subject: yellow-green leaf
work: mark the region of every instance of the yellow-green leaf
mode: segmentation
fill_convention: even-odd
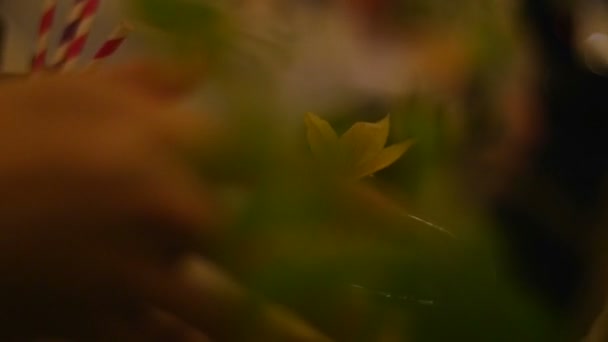
[[[395,162],[412,146],[413,142],[411,139],[407,141],[393,145],[384,149],[373,159],[361,165],[354,170],[354,174],[356,179],[362,178],[373,174],[389,166]]]
[[[381,152],[385,145],[388,138],[389,130],[389,116],[376,123],[372,123],[360,122],[356,123],[341,137],[339,142],[340,150],[350,167],[357,167],[375,158]]]
[[[321,158],[326,157],[336,149],[338,142],[338,138],[336,133],[328,122],[322,119],[318,116],[312,113],[307,113],[305,116],[305,122],[307,126],[307,137],[312,153],[317,157]]]

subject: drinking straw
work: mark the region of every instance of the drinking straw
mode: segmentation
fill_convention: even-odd
[[[89,67],[94,67],[105,59],[109,57],[117,51],[124,42],[128,35],[132,31],[132,27],[128,23],[123,21],[115,28],[101,47],[97,52],[93,58],[92,62],[90,63]]]
[[[52,66],[59,66],[65,62],[66,54],[69,46],[73,41],[81,21],[81,17],[85,8],[86,0],[74,0],[73,4],[68,13],[66,20],[65,26],[52,62]]]
[[[62,67],[63,71],[69,71],[75,66],[85,46],[91,30],[99,5],[100,0],[88,0],[81,14],[80,22],[77,27],[75,36],[72,42],[70,43],[65,56],[65,62]]]
[[[45,67],[47,51],[48,51],[48,46],[49,36],[52,29],[54,19],[57,6],[57,0],[44,0],[43,5],[43,11],[39,26],[36,49],[32,62],[32,70],[39,70]]]

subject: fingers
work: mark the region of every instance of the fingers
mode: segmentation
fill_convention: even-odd
[[[18,117],[20,121],[29,120],[28,125],[30,131],[38,129],[46,131],[41,138],[59,139],[51,134],[58,132],[65,138],[76,137],[86,144],[91,138],[87,133],[103,130],[103,134],[110,138],[123,132],[144,132],[154,141],[180,147],[198,145],[207,137],[214,136],[217,126],[201,113],[179,109],[178,99],[186,95],[193,86],[190,74],[183,76],[163,66],[153,67],[143,64],[132,67],[135,71],[124,71],[116,70],[102,76],[80,75],[55,75],[4,86],[1,96],[3,105],[12,116]]]
[[[59,330],[48,330],[36,335],[25,329],[20,333],[11,336],[10,340],[28,341],[38,337],[37,342],[59,342],[82,341],[112,342],[116,341],[141,342],[212,342],[207,336],[169,313],[153,308],[142,307],[137,311],[123,311],[120,306],[107,311],[101,310],[83,312],[81,316],[75,316]],[[51,339],[51,336],[57,337]]]
[[[136,287],[145,289],[146,300],[163,309],[172,313],[177,317],[204,332],[215,341],[329,341],[329,340],[302,321],[285,310],[256,301],[210,263],[196,257],[188,257],[176,268],[163,270],[149,269],[138,278],[131,280]]]
[[[185,259],[176,266],[175,262],[188,251],[187,245],[197,233],[212,235],[218,210],[185,164],[179,160],[174,149],[192,144],[200,136],[204,136],[205,125],[195,113],[175,110],[172,106],[196,83],[188,74],[141,64],[131,70],[113,71],[105,75],[55,76],[37,79],[18,89],[22,101],[36,103],[28,107],[32,123],[19,124],[14,128],[39,126],[41,146],[49,146],[58,174],[64,178],[67,195],[61,198],[73,200],[64,207],[83,209],[78,222],[67,212],[65,221],[55,223],[79,228],[89,225],[101,231],[71,230],[56,241],[75,245],[76,253],[64,252],[62,246],[51,250],[60,256],[50,255],[50,265],[61,268],[64,273],[55,277],[53,284],[71,290],[61,294],[78,299],[89,295],[93,300],[100,294],[127,289],[127,295],[163,310],[149,318],[157,327],[166,324],[167,331],[194,337],[199,329],[218,341],[327,341],[325,337],[285,310],[256,301],[242,289],[212,265],[194,257]],[[143,249],[148,246],[160,250],[160,255],[165,255],[164,249],[179,251],[167,262],[159,262]],[[125,336],[139,336],[140,330],[121,329],[108,322],[109,327]],[[136,222],[141,229],[121,236],[114,234]],[[43,178],[55,190],[57,182],[51,178]],[[16,101],[13,108],[22,108],[23,103]],[[83,204],[81,194],[92,201]]]
[[[162,342],[167,341],[200,342],[212,342],[205,334],[182,321],[174,315],[164,311],[156,309],[149,309],[141,319],[144,333],[146,339],[141,341],[155,341]],[[129,341],[133,341],[131,338]]]
[[[136,342],[211,342],[211,340],[201,332],[188,325],[171,314],[154,308],[147,308],[142,310],[137,315],[126,318],[121,314],[113,315],[105,319],[106,323],[103,328],[87,338],[87,340],[103,342],[123,341]]]
[[[136,232],[143,233],[146,238],[157,242],[160,248],[165,248],[169,255],[196,248],[198,240],[212,241],[220,237],[223,219],[221,207],[211,194],[191,171],[188,167],[170,162],[161,163],[149,169],[147,179],[143,178],[135,182],[131,195],[122,200],[124,205],[131,208],[136,221]]]
[[[147,113],[147,120],[151,126],[151,133],[161,145],[176,147],[182,150],[186,150],[193,149],[206,144],[214,145],[216,139],[214,138],[220,129],[217,123],[213,122],[210,118],[202,113],[184,110],[171,109],[173,110],[158,111],[155,113],[151,111]]]
[[[192,92],[202,82],[202,67],[192,65],[178,67],[174,65],[158,61],[146,60],[143,60],[106,70],[101,76],[122,84],[130,88],[134,91],[154,99],[160,102],[172,102],[181,100]]]

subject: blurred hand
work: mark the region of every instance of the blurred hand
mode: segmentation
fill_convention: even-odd
[[[3,305],[0,311],[0,327],[6,338],[56,337],[134,341],[205,340],[205,334],[216,340],[314,341],[323,339],[301,322],[276,308],[255,302],[211,264],[191,253],[191,244],[202,236],[212,235],[219,220],[214,202],[179,155],[203,142],[206,126],[201,115],[178,109],[179,100],[193,81],[159,66],[138,65],[130,68],[78,75],[40,75],[27,80],[8,81],[0,86],[0,248],[0,298]]]

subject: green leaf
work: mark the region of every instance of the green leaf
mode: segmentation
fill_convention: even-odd
[[[355,178],[357,179],[365,177],[373,174],[389,166],[398,160],[413,144],[412,139],[407,141],[393,145],[384,149],[373,159],[363,164],[355,169]]]
[[[334,153],[338,142],[338,138],[336,133],[328,122],[322,119],[318,116],[312,113],[307,113],[305,116],[305,122],[307,126],[307,139],[313,154],[318,158],[326,158]]]
[[[135,0],[136,8],[143,17],[151,25],[169,32],[189,33],[193,31],[197,31],[217,22],[221,14],[218,8],[201,1],[175,0],[168,1],[164,0]]]
[[[388,138],[389,130],[389,115],[382,120],[376,123],[357,122],[340,138],[340,145],[341,151],[351,167],[356,167],[363,164],[373,159],[381,152],[385,145]]]
[[[179,0],[132,0],[134,10],[139,17],[147,24],[168,34],[174,42],[186,43],[190,45],[194,44],[212,52],[222,46],[223,42],[227,39],[226,35],[228,25],[226,13],[219,8],[205,1]]]

